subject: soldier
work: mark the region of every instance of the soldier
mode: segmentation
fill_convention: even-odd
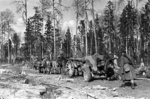
[[[125,82],[126,81],[130,81],[131,83],[131,88],[134,89],[135,88],[134,84],[135,84],[134,80],[136,75],[135,76],[135,71],[133,66],[135,65],[133,63],[130,56],[125,53],[127,52],[123,51],[122,52],[122,53],[120,65],[120,71],[121,79],[122,79],[124,84],[122,85],[125,85],[124,81]]]
[[[36,55],[33,60],[33,67],[36,71],[38,68],[37,66],[38,58]]]
[[[118,57],[115,53],[114,55],[114,61],[113,61],[115,69],[118,70],[121,68],[119,67],[118,66],[118,62],[117,61]]]
[[[43,71],[41,72],[45,72],[46,64],[46,63],[48,59],[49,58],[45,55],[43,59],[41,64],[41,68]]]
[[[114,62],[113,60],[114,66],[114,70],[116,79],[120,79],[120,75],[118,73],[120,69],[120,67],[118,65],[118,57],[115,53],[114,55]]]
[[[106,62],[107,60],[107,63],[110,63],[108,64],[113,66],[114,64],[113,59],[114,61],[114,57],[112,53],[110,52],[112,51],[108,51],[109,52],[106,52],[104,59]]]
[[[61,51],[60,54],[57,59],[58,67],[59,67],[58,70],[59,68],[59,73],[64,73],[64,71],[63,71],[67,62],[67,57],[64,56],[63,51]]]
[[[138,74],[142,74],[142,75],[146,73],[147,68],[144,63],[143,59],[141,59],[140,67],[138,69],[137,67],[137,72]]]

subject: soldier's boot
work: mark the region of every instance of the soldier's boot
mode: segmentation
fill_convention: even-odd
[[[134,89],[135,89],[135,85],[134,80],[131,80],[131,88]]]
[[[51,74],[51,68],[49,68],[49,74]]]

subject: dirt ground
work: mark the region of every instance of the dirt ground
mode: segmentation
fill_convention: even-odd
[[[98,79],[96,79],[90,82],[85,82],[82,77],[78,77],[74,78],[76,82],[75,84],[74,82],[74,86],[80,85],[81,87],[86,86],[100,85],[106,87],[113,88],[117,88],[117,93],[118,91],[119,96],[124,96],[122,97],[131,96],[137,98],[135,99],[139,98],[143,98],[150,99],[150,93],[149,95],[150,89],[150,80],[136,80],[135,83],[136,81],[136,85],[135,89],[131,89],[131,87],[129,86],[123,87],[119,87],[122,85],[122,81],[116,80],[118,81],[110,81]]]
[[[101,78],[94,79],[90,82],[85,82],[81,76],[72,78],[68,78],[67,76],[63,75],[52,75],[40,74],[36,71],[28,68],[23,68],[22,70],[24,75],[26,75],[26,79],[34,80],[34,82],[36,82],[41,83],[39,84],[48,87],[46,88],[47,92],[46,93],[42,95],[41,99],[88,99],[84,97],[76,97],[79,96],[84,96],[81,94],[85,94],[85,92],[93,98],[87,98],[90,99],[104,99],[105,96],[105,99],[121,99],[123,96],[124,98],[122,99],[150,99],[150,93],[149,95],[150,89],[150,80],[147,79],[143,80],[136,80],[136,87],[134,90],[130,87],[128,86],[124,87],[120,87],[122,83],[122,82],[118,80],[114,81],[110,81],[99,79]],[[5,77],[0,74],[1,79]],[[117,94],[111,94],[115,92],[117,92]],[[73,98],[65,98],[68,97],[70,96]],[[0,80],[0,83],[2,83],[2,80]],[[16,98],[10,98],[13,99],[18,99]],[[16,79],[14,76],[13,79]],[[26,99],[24,98],[19,98],[22,99]],[[24,79],[22,78],[21,78],[19,79]],[[96,89],[93,88],[96,87]],[[8,77],[7,75],[6,77]],[[55,97],[54,95],[55,93]],[[98,95],[99,93],[99,97]],[[57,98],[56,96],[57,94]],[[39,97],[38,99],[40,99]],[[89,89],[86,89],[87,88]]]
[[[136,80],[136,85],[137,85],[133,91],[133,88],[132,90],[130,86],[122,87],[120,87],[122,83],[122,81],[110,81],[102,80],[104,81],[100,80],[95,80],[92,82],[88,84],[91,85],[95,85],[99,84],[106,87],[114,88],[118,88],[117,91],[118,91],[120,96],[131,96],[136,98],[140,98],[144,97],[150,99],[150,93],[149,95],[150,89],[150,81],[148,80]]]
[[[112,88],[116,88],[119,95],[120,96],[125,97],[129,96],[133,97],[137,99],[137,98],[141,98],[150,99],[150,93],[149,95],[150,89],[150,81],[149,79],[135,80],[136,84],[136,85],[135,89],[131,89],[131,87],[129,86],[123,87],[119,87],[122,85],[122,81],[117,80],[115,81],[109,81],[98,78],[94,79],[90,82],[86,82],[84,81],[82,76],[78,76],[80,77],[75,77],[71,79],[75,79],[71,82],[66,83],[64,82],[60,82],[60,84],[58,80],[59,85],[66,86],[70,84],[71,84],[72,87],[75,88],[78,86],[79,87],[78,89],[82,88],[86,86],[100,85],[106,87]],[[68,78],[69,77],[63,76],[64,78]],[[54,76],[56,75],[52,75],[50,76]]]

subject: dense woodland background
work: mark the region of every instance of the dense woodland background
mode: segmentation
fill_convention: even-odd
[[[38,56],[40,61],[44,55],[48,55],[51,59],[55,60],[62,52],[65,57],[82,57],[88,55],[93,55],[94,53],[105,54],[109,51],[116,55],[120,56],[121,49],[126,49],[127,53],[131,55],[136,62],[139,63],[141,58],[144,58],[145,63],[148,64],[149,60],[150,52],[149,47],[150,49],[150,0],[144,5],[143,5],[142,9],[138,9],[138,3],[143,0],[136,0],[136,2],[132,2],[132,0],[126,0],[129,2],[124,3],[125,0],[119,0],[116,2],[109,0],[104,10],[101,14],[95,11],[94,7],[94,3],[98,1],[92,0],[74,0],[72,6],[76,12],[76,33],[74,36],[69,27],[66,31],[64,38],[62,35],[62,31],[60,22],[63,18],[62,11],[70,9],[70,7],[67,7],[63,5],[62,6],[63,0],[39,0],[39,6],[35,7],[34,6],[35,12],[32,17],[28,17],[27,12],[27,0],[22,0],[18,1],[14,1],[13,4],[15,4],[17,8],[17,12],[22,14],[22,17],[26,26],[24,41],[25,39],[25,43],[21,44],[20,41],[20,37],[19,33],[17,33],[10,27],[15,23],[15,19],[14,14],[11,10],[7,9],[7,10],[1,12],[0,28],[1,30],[1,61],[6,62],[15,62],[16,58],[22,58],[26,60],[30,60],[34,56]],[[92,20],[89,20],[89,16],[92,16]],[[53,9],[51,11],[47,9]],[[124,5],[124,7],[121,6]],[[43,23],[46,22],[46,24]]]

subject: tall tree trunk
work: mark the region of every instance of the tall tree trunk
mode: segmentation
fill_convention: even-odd
[[[41,51],[42,55],[42,59],[43,57],[43,41],[41,45],[42,47],[42,53]]]
[[[116,49],[117,51],[116,46],[116,38],[115,40],[116,34],[115,36],[116,30],[113,36],[113,53],[117,54],[116,53]]]
[[[10,63],[10,51],[9,42],[9,38],[8,40],[8,63]],[[8,35],[8,37],[9,37],[9,36]]]
[[[77,13],[76,20],[76,32],[75,45],[75,57],[77,57],[77,36],[78,26],[79,14],[79,9],[78,0],[77,1],[77,10],[76,15]]]
[[[28,20],[27,15],[27,0],[25,0],[25,11],[26,23],[26,25]]]
[[[31,61],[31,44],[29,45],[30,57],[30,63]]]
[[[27,27],[28,20],[28,16],[27,11],[28,13],[27,6],[27,0],[25,0],[24,6],[25,10],[25,20],[24,18],[25,21],[24,22]],[[29,55],[30,58],[30,62],[31,60],[31,44],[29,48],[30,48],[30,57]]]
[[[112,48],[111,43],[111,36],[109,36],[109,51],[112,51],[111,46]]]
[[[92,0],[92,4],[91,2],[92,6],[92,11],[93,15],[92,13],[93,19],[93,28],[94,34],[95,46],[95,51],[97,54],[97,41],[96,36],[97,38],[95,28],[95,21],[94,8],[94,0]]]
[[[16,62],[17,54],[17,45],[15,43],[15,56],[13,58],[14,61],[12,62],[15,63]]]
[[[23,7],[25,11],[23,11],[22,16],[22,20],[23,18],[24,24],[28,25],[27,24],[28,19],[27,16],[27,0],[24,0],[24,2],[22,1],[23,2]],[[22,6],[22,5],[18,5],[18,6]]]
[[[87,38],[88,26],[88,15],[86,9],[85,11],[85,20],[86,20],[85,24],[86,22],[85,27],[86,27],[85,30],[85,41],[86,45],[85,43],[86,49],[85,47],[86,51],[85,54],[87,57],[88,53],[88,47]],[[85,1],[85,6],[87,10],[86,0]]]
[[[128,53],[128,36],[126,36],[126,53]]]
[[[42,19],[43,17],[42,24],[43,24],[42,29],[42,35],[44,32],[44,17],[43,6],[42,8]],[[43,53],[44,45],[42,41],[42,43],[42,59],[43,57]],[[49,15],[48,18],[49,20]]]
[[[3,29],[2,32],[2,45],[1,49],[3,50],[1,50],[2,54],[1,52],[2,57],[1,55],[2,61],[2,63],[4,59],[3,55],[4,57],[4,48],[3,44],[4,46],[3,42],[4,40],[3,33]]]
[[[137,39],[137,51],[138,57],[138,61],[140,61],[140,55],[141,51],[140,53],[139,48],[140,43],[138,39],[140,37],[139,26],[140,28],[141,19],[140,21],[141,17],[142,16],[137,16],[137,25],[138,23],[137,30],[137,34],[138,32]],[[136,0],[136,8],[138,12],[138,6],[139,0]]]
[[[84,48],[84,44],[85,46],[84,41],[84,37],[81,33],[80,35],[79,39],[80,37],[80,42],[81,54],[83,55],[85,51]]]
[[[8,21],[8,63],[10,63],[10,52],[9,39],[9,33],[10,35],[9,31],[10,33],[9,29],[10,31],[9,23]]]
[[[56,37],[55,32],[55,18],[54,5],[54,0],[53,1],[53,9],[54,21],[54,61],[56,58],[56,44],[55,35]]]
[[[4,40],[3,35],[3,25],[2,20],[1,16],[2,18],[2,13],[0,18],[1,18],[0,22],[1,20],[1,31],[2,37],[1,50],[1,55],[2,63],[4,58],[3,55],[4,57],[3,51],[4,53],[3,48],[3,38]]]
[[[91,46],[90,55],[92,55],[93,51],[93,45],[92,47],[93,43],[93,40],[94,36],[93,38],[93,33],[91,33],[91,37],[90,40],[91,38],[91,43],[90,48]]]

